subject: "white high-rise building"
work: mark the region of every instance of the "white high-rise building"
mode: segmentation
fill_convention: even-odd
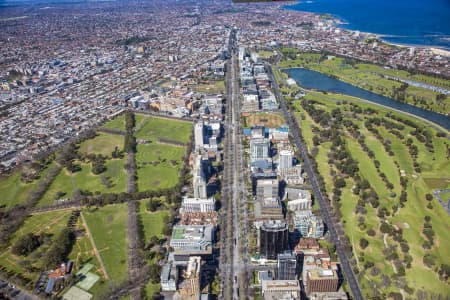
[[[250,144],[251,162],[262,160],[269,158],[269,151],[270,143],[268,139],[264,138],[254,138],[250,140]]]
[[[182,204],[183,213],[184,212],[211,212],[215,210],[215,200],[213,197],[207,198],[195,198],[183,197]]]
[[[279,170],[284,170],[289,169],[293,167],[293,151],[291,150],[281,150],[279,153],[279,164],[278,166]]]
[[[195,149],[199,149],[203,148],[204,142],[204,127],[203,122],[198,122],[200,123],[196,123],[194,127],[195,148]]]
[[[194,194],[194,198],[200,198],[204,199],[207,198],[207,190],[206,175],[203,169],[201,161],[201,155],[197,155],[194,162],[193,171],[193,180]]]

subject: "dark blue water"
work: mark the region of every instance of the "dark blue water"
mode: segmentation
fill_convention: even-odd
[[[347,23],[349,23],[341,26],[348,29],[374,33],[383,35],[383,40],[390,42],[404,44],[430,46],[437,46],[450,50],[450,0],[311,0],[313,1],[302,0],[301,3],[286,7],[290,9],[319,13],[327,13],[338,17]]]
[[[412,105],[396,101],[387,97],[379,95],[325,75],[319,72],[314,71],[301,68],[284,69],[284,71],[301,86],[308,89],[313,89],[330,92],[338,93],[360,98],[405,112],[406,112],[430,121],[450,130],[450,117],[430,111],[422,109]]]

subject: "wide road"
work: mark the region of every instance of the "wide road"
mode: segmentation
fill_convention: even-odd
[[[338,234],[337,233],[334,222],[330,215],[331,208],[327,199],[322,193],[318,183],[317,177],[311,166],[310,158],[307,152],[307,148],[301,139],[297,122],[294,119],[287,107],[286,102],[279,89],[278,83],[273,75],[272,66],[266,65],[273,84],[276,95],[280,102],[282,111],[289,126],[291,134],[296,145],[299,150],[304,163],[304,168],[308,174],[314,194],[320,206],[322,216],[326,224],[332,240],[336,247],[336,249],[340,262],[341,268],[343,269],[345,277],[347,281],[354,299],[357,300],[364,300],[356,278],[352,270],[348,257],[346,256]]]
[[[245,235],[247,209],[243,201],[246,197],[246,189],[243,170],[244,166],[242,141],[240,123],[239,72],[236,52],[236,30],[232,30],[229,46],[231,57],[228,63],[226,78],[227,93],[226,98],[225,137],[224,148],[224,173],[222,194],[223,206],[222,214],[221,239],[222,246],[221,249],[220,270],[223,275],[222,280],[222,290],[221,299],[244,299],[248,298],[247,261],[247,246]]]

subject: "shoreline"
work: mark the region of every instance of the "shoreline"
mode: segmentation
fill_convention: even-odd
[[[416,48],[425,49],[429,50],[435,54],[450,57],[450,46],[430,45],[414,44],[393,42],[385,40],[384,38],[393,37],[399,36],[394,34],[385,34],[370,32],[363,31],[355,29],[350,29],[345,27],[351,23],[347,21],[338,15],[331,13],[326,13],[314,12],[294,9],[290,7],[303,3],[300,1],[296,1],[293,3],[287,4],[280,6],[282,9],[312,14],[321,16],[322,15],[326,15],[331,17],[330,20],[332,20],[335,27],[344,30],[348,31],[352,33],[359,33],[363,35],[370,36],[374,36],[382,42],[389,45],[402,48]]]

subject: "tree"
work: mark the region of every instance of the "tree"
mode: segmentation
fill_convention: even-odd
[[[161,268],[159,265],[155,264],[151,264],[149,267],[149,269],[150,281],[153,283],[159,283],[160,279],[160,276]]]
[[[360,247],[363,249],[364,249],[369,245],[369,241],[364,238],[361,238],[359,242]]]
[[[391,225],[390,225],[387,223],[386,222],[382,222],[380,227],[380,231],[383,233],[387,233],[390,234],[392,233],[392,229]]]
[[[147,210],[151,211],[152,212],[156,211],[160,205],[160,201],[156,199],[150,199],[147,204]]]
[[[43,264],[46,269],[51,269],[59,265],[60,263],[65,261],[72,248],[75,238],[74,233],[70,229],[66,228],[61,231],[48,251],[43,259]]]
[[[429,254],[425,254],[425,256],[423,258],[423,262],[428,268],[432,268],[435,264],[435,257],[433,255]]]
[[[346,186],[346,183],[344,178],[339,178],[335,180],[334,184],[336,188],[342,188]]]
[[[408,244],[405,240],[404,242],[401,242],[400,245],[401,249],[403,253],[408,253],[409,249],[410,249]]]
[[[427,201],[432,201],[433,197],[431,194],[427,193],[425,197]]]
[[[371,229],[370,228],[367,232],[368,235],[373,237],[373,236],[377,235],[376,234],[375,230]]]
[[[39,240],[39,236],[37,236],[32,233],[29,233],[25,235],[20,237],[13,246],[11,250],[13,254],[22,256],[26,256],[32,252],[40,246],[41,244]]]

